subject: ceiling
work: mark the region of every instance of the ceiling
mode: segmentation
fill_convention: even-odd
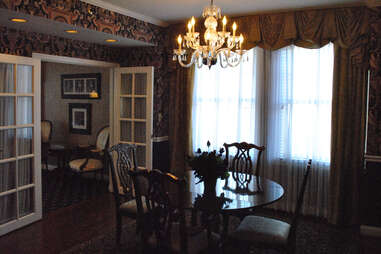
[[[88,29],[77,26],[78,27],[74,27],[68,24],[51,20],[48,20],[45,18],[29,15],[0,8],[0,24],[7,27],[11,28],[30,32],[34,32],[56,36],[70,39],[77,40],[104,45],[115,47],[122,47],[145,46],[152,46],[152,44],[126,38],[121,36],[117,36],[106,33]],[[29,21],[25,23],[14,23],[9,20],[14,17],[24,18]],[[75,28],[78,32],[78,34],[69,34],[64,31]],[[106,39],[116,39],[118,42],[111,43],[105,42]]]
[[[165,25],[169,23],[175,23],[179,21],[187,19],[192,16],[198,17],[201,16],[202,8],[209,4],[210,0],[81,0],[89,3],[124,14],[130,13],[128,15],[142,20],[159,25]],[[261,12],[278,11],[294,9],[352,5],[358,3],[363,3],[365,0],[233,0],[214,0],[214,4],[222,8],[222,13],[231,16],[237,16],[257,13]]]

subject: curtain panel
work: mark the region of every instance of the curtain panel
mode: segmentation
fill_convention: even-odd
[[[328,217],[330,222],[334,224],[352,224],[358,222],[359,196],[359,187],[358,180],[364,148],[362,145],[364,141],[365,98],[364,93],[366,86],[366,71],[369,63],[368,58],[369,22],[372,11],[364,6],[359,7],[337,8],[291,12],[263,15],[256,15],[234,18],[230,22],[236,21],[240,32],[245,35],[244,48],[248,49],[257,46],[271,50],[275,50],[292,44],[307,48],[319,48],[330,42],[334,43],[335,49],[333,95],[332,99],[331,158]],[[167,30],[170,38],[168,54],[172,55],[172,49],[177,47],[175,39],[179,33],[183,33],[186,28],[185,24],[171,25]],[[198,22],[197,29],[203,31],[202,22]],[[170,120],[170,132],[174,131],[175,126]],[[172,151],[176,148],[177,140],[171,144]],[[190,108],[184,109],[183,114],[189,114]],[[184,122],[183,128],[187,129],[190,123]],[[171,158],[172,162],[176,160],[173,153]],[[181,86],[180,82],[170,85]],[[172,114],[172,119],[176,118],[176,115]],[[189,142],[182,145],[188,147]],[[175,97],[179,94],[170,94]],[[184,103],[179,100],[180,106]],[[180,118],[176,121],[181,124]],[[182,68],[177,65],[176,69]]]
[[[191,134],[190,130],[192,102],[194,71],[194,67],[188,68],[180,68],[176,69],[170,83],[170,93],[169,116],[169,141],[170,147],[169,151],[170,155],[170,166],[171,172],[180,177],[184,175],[187,166],[185,161],[186,155],[190,154],[191,140]]]

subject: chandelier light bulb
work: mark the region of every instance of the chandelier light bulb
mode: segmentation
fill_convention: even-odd
[[[222,21],[223,27],[223,31],[225,34],[226,28],[227,20],[226,16],[224,16]]]
[[[236,23],[234,22],[232,26],[233,32],[233,37],[235,37],[235,35],[237,27]]]
[[[244,40],[244,38],[242,34],[240,34],[239,41],[240,45],[240,49],[242,49],[242,44]]]
[[[177,39],[179,46],[179,50],[181,51],[182,38],[180,34]]]

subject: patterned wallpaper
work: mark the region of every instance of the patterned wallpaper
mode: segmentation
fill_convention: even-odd
[[[369,102],[368,127],[367,150],[367,155],[376,155],[381,156],[381,8],[379,8],[373,13],[371,21],[370,48],[370,68],[371,72],[370,79]]]
[[[78,0],[5,0],[0,0],[0,8],[8,9],[19,12],[35,16],[45,17],[45,18],[65,23],[115,35],[121,36],[132,39],[150,43],[157,45],[163,28],[146,22],[111,11],[82,2]]]
[[[0,25],[0,53],[24,56],[28,56],[31,57],[33,52],[38,53],[42,53],[54,55],[83,58],[97,60],[113,62],[120,62],[120,49],[86,42],[62,38],[44,34],[14,30]]]

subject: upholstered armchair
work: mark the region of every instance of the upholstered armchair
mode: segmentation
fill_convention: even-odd
[[[106,161],[105,153],[109,145],[110,130],[109,126],[105,126],[98,132],[96,140],[96,146],[90,146],[82,151],[83,157],[75,159],[69,161],[69,167],[73,172],[81,174],[93,172],[95,177],[96,177],[98,173],[101,178],[102,174],[105,169]]]
[[[41,123],[41,158],[43,166],[45,164],[46,169],[48,169],[48,159],[50,144],[50,142],[52,134],[52,130],[53,126],[51,121],[47,120],[42,120]]]

